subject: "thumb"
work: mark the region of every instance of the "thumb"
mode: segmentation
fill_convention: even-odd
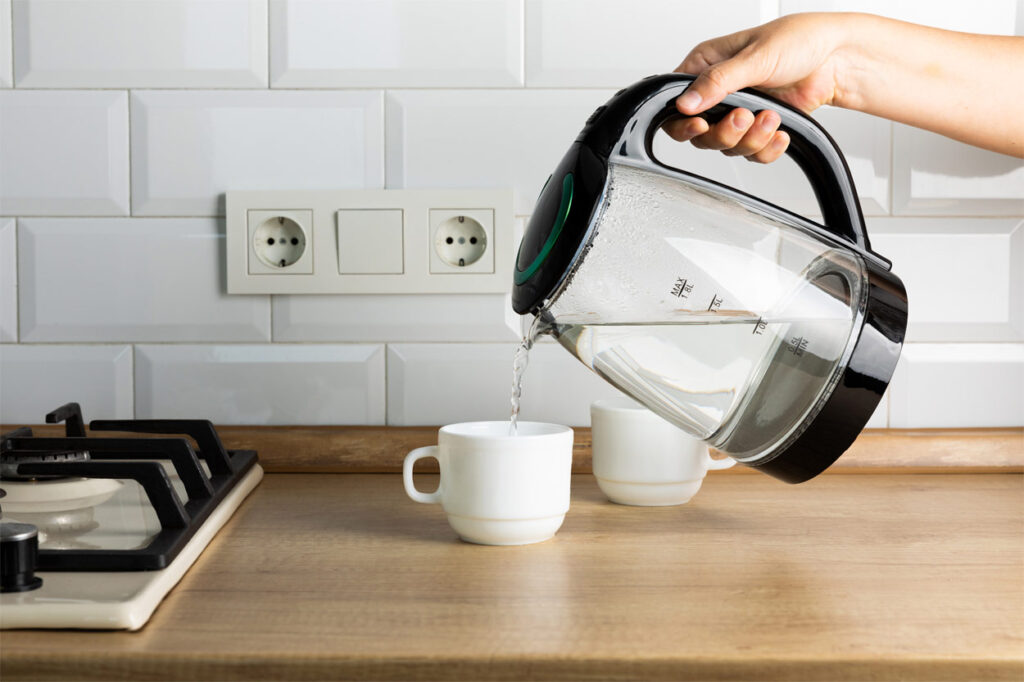
[[[759,84],[767,77],[763,62],[744,50],[730,58],[714,64],[703,70],[688,88],[676,101],[677,110],[686,115],[694,115],[719,103],[729,94],[745,87]]]

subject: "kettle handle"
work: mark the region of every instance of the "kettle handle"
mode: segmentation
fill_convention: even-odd
[[[745,107],[754,113],[771,108],[781,116],[780,130],[789,133],[791,141],[786,153],[796,162],[810,182],[822,212],[824,228],[829,232],[857,245],[863,251],[871,251],[853,180],[844,158],[836,143],[816,121],[794,108],[768,95],[747,88],[729,95],[720,103],[698,115],[711,123],[718,122],[735,107]],[[668,119],[682,116],[675,107],[675,101],[697,76],[674,73],[649,77],[621,91],[593,115],[578,139],[590,145],[601,156],[620,156],[643,160],[674,170],[654,157],[652,146],[654,134]],[[603,123],[617,120],[626,122],[624,126],[615,131]]]

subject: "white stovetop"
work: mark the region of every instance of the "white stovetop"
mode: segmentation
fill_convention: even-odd
[[[144,625],[162,599],[175,585],[261,479],[264,471],[255,464],[213,512],[168,567],[158,571],[118,572],[39,572],[44,584],[35,591],[0,594],[0,629],[37,628],[138,629]],[[79,486],[81,505],[76,509],[58,513],[41,500],[34,507],[20,503],[22,491],[5,481],[4,489],[9,493],[3,504],[5,520],[33,523],[40,529],[40,548],[96,548],[129,549],[145,546],[160,529],[156,516],[141,486],[134,482],[88,481],[92,485]],[[169,477],[182,499],[186,499],[181,481],[168,469]],[[56,491],[59,482],[44,484]],[[33,498],[40,500],[37,489]]]

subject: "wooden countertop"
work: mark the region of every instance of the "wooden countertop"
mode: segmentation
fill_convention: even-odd
[[[509,548],[473,546],[456,540],[439,507],[412,503],[395,474],[269,474],[140,632],[6,631],[0,635],[0,677],[7,682],[18,679],[678,679],[1023,679],[1024,671],[1024,480],[1018,473],[999,474],[824,475],[801,486],[788,486],[764,476],[710,475],[702,491],[687,506],[631,509],[606,502],[589,475],[574,476],[572,508],[558,536],[544,544]]]

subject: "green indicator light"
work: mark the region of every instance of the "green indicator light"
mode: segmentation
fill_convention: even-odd
[[[574,183],[573,174],[569,173],[564,177],[560,204],[554,224],[551,231],[537,256],[524,271],[517,267],[514,279],[516,285],[521,285],[532,277],[548,256],[563,229],[569,213],[573,195]]]

